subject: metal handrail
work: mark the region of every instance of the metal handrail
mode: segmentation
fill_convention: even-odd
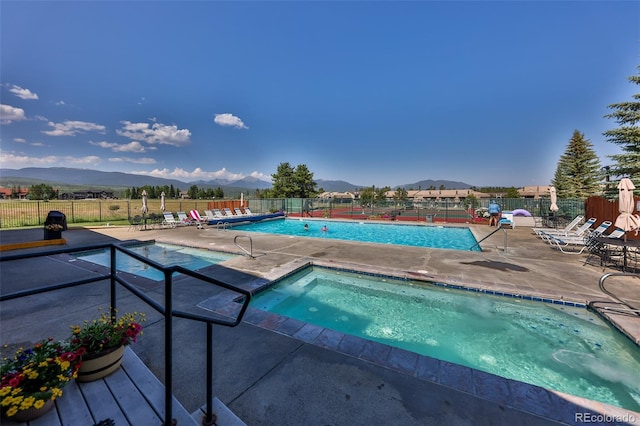
[[[253,244],[251,236],[247,235],[236,235],[234,238],[234,245],[235,245],[245,253],[252,258],[254,258],[252,244]],[[250,247],[249,250],[246,249],[237,242],[238,237],[247,238],[248,238]]]
[[[212,384],[213,380],[212,364],[213,356],[213,349],[212,328],[213,324],[231,327],[239,325],[248,307],[251,296],[250,292],[205,275],[192,271],[180,266],[172,266],[166,267],[154,261],[117,244],[105,244],[85,246],[76,248],[53,250],[45,252],[4,256],[0,256],[0,263],[4,262],[86,251],[109,249],[110,255],[109,274],[99,274],[91,278],[54,284],[34,289],[18,291],[10,294],[0,294],[0,302],[52,291],[88,284],[106,279],[110,279],[110,311],[113,319],[116,311],[116,283],[121,285],[158,312],[164,316],[165,324],[165,425],[173,425],[172,412],[172,391],[173,379],[172,375],[173,355],[173,331],[172,322],[173,316],[194,321],[205,322],[207,326],[207,353],[206,396],[207,400],[204,424],[214,424]],[[239,293],[243,296],[242,306],[235,319],[226,320],[222,318],[213,318],[172,309],[172,279],[174,273],[180,273],[211,284]],[[165,299],[164,306],[146,295],[137,288],[116,274],[116,255],[118,251],[163,272],[165,281]]]

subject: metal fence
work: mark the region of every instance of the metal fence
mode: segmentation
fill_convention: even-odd
[[[43,225],[49,211],[59,211],[65,214],[68,224],[76,224],[97,222],[102,223],[125,221],[136,215],[141,215],[142,200],[90,200],[68,201],[30,201],[26,200],[14,201],[0,201],[0,228],[11,228]],[[208,200],[165,200],[165,210],[175,213],[179,211],[188,211],[192,209],[208,209]],[[159,199],[149,199],[148,204],[149,213],[162,213]]]
[[[475,207],[463,201],[444,200],[420,202],[406,201],[388,201],[363,204],[361,200],[342,199],[298,198],[280,199],[246,199],[242,202],[254,213],[265,213],[282,211],[289,215],[353,219],[386,219],[416,221],[451,222],[472,222],[481,218],[489,202],[481,199]],[[32,201],[24,200],[16,201],[6,200],[0,202],[0,228],[12,228],[43,225],[49,211],[59,211],[65,214],[68,224],[120,222],[141,214],[142,200],[89,200],[67,201]],[[533,216],[545,218],[550,215],[550,199],[497,199],[503,211],[521,209],[528,210]],[[218,201],[206,200],[175,200],[167,199],[165,203],[165,211],[174,212],[196,210],[203,211],[210,208]],[[585,201],[580,199],[562,199],[557,201],[560,210],[553,217],[571,219],[579,214],[585,215]],[[161,214],[160,199],[148,199],[148,213]]]

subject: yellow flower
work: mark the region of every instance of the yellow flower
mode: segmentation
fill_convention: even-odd
[[[7,387],[0,388],[0,397],[3,397],[9,394],[11,390],[11,387],[9,386],[5,386]]]
[[[47,388],[46,386],[42,386],[39,390],[42,392],[44,392],[48,389]]]
[[[13,406],[7,410],[6,413],[7,416],[10,417],[14,415],[18,412],[18,408],[14,406]]]
[[[17,396],[13,398],[13,402],[12,403],[16,405],[17,405],[23,402],[24,396]]]
[[[33,396],[29,396],[23,400],[20,406],[20,410],[26,410],[30,408],[33,404],[35,402],[35,398]]]
[[[18,387],[16,388],[14,388],[11,392],[12,395],[16,395],[22,392],[22,388]]]
[[[39,374],[37,371],[30,371],[27,375],[29,379],[34,379],[38,378]]]
[[[58,397],[62,396],[62,390],[58,388],[52,388],[52,400]]]
[[[38,409],[42,408],[45,404],[45,401],[41,399],[38,400],[33,404],[34,408]]]
[[[45,361],[43,361],[39,363],[38,366],[39,367],[47,367],[48,365],[49,364]]]
[[[9,405],[13,402],[13,398],[12,396],[8,396],[2,400],[0,404],[1,406],[5,407]]]

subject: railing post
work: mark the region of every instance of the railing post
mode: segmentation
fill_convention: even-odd
[[[207,385],[206,394],[206,409],[205,418],[202,423],[206,426],[215,425],[218,417],[213,412],[213,392],[212,388],[213,376],[213,325],[209,322],[207,322],[207,355],[206,387]]]
[[[172,352],[172,320],[173,316],[172,311],[172,270],[164,270],[165,280],[165,415],[164,424],[168,426],[173,425],[172,414]]]
[[[116,319],[116,282],[115,278],[117,270],[116,257],[116,249],[114,245],[111,245],[110,248],[110,307],[110,318],[112,323],[115,323]]]

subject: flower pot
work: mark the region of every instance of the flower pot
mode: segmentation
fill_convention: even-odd
[[[109,375],[120,367],[125,347],[121,345],[120,347],[114,348],[95,354],[87,354],[82,356],[82,363],[78,372],[76,380],[80,382],[88,382],[100,379]]]
[[[46,413],[53,408],[54,404],[54,400],[47,400],[43,406],[39,408],[32,407],[26,410],[19,411],[14,415],[10,417],[4,417],[8,420],[19,422],[28,422],[36,419],[40,417]]]

